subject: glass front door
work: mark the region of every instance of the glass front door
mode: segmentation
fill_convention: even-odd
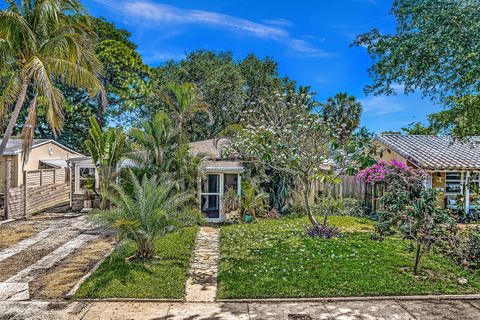
[[[207,218],[214,219],[220,219],[220,174],[208,174],[206,178],[203,181],[201,187],[201,211],[205,214]]]

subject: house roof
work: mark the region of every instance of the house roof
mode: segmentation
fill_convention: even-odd
[[[468,143],[455,140],[448,136],[414,135],[390,134],[382,134],[373,139],[382,143],[418,167],[429,170],[480,170],[480,136],[471,137]]]
[[[224,138],[218,139],[211,139],[193,142],[189,143],[191,153],[195,156],[201,154],[213,159],[221,159],[223,150],[226,145],[230,142],[228,139]]]
[[[67,160],[57,159],[52,160],[48,159],[44,160],[40,159],[40,162],[52,167],[57,168],[63,168],[67,167]]]
[[[23,151],[22,150],[23,139],[9,139],[5,151],[3,155],[14,155],[19,154]],[[50,143],[54,144],[72,153],[76,154],[81,155],[81,154],[67,147],[52,139],[33,139],[31,149],[32,149],[39,146]]]

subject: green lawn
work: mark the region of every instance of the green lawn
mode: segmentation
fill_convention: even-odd
[[[221,264],[220,268],[218,298],[259,298],[388,295],[480,293],[480,274],[464,270],[437,254],[432,254],[422,261],[422,268],[433,271],[433,277],[414,277],[411,273],[401,270],[405,267],[411,267],[413,260],[413,253],[407,253],[405,249],[408,242],[392,237],[381,242],[369,239],[373,227],[372,222],[366,219],[349,217],[330,217],[330,223],[338,226],[342,231],[343,237],[327,240],[307,237],[304,233],[309,224],[306,218],[286,218],[278,220],[265,220],[252,224],[223,226],[221,230]],[[457,283],[460,277],[466,278],[468,283],[464,285]]]
[[[113,259],[107,259],[80,288],[76,294],[76,298],[183,298],[185,285],[188,275],[188,268],[193,250],[198,227],[193,227],[169,234],[156,241],[157,254],[160,258],[159,262],[146,264],[138,263],[126,263],[124,258],[132,254],[134,250],[123,256],[115,255]]]

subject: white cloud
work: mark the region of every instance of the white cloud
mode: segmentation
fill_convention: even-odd
[[[371,96],[363,99],[359,99],[363,106],[365,114],[376,115],[383,115],[400,112],[404,109],[403,105],[398,101],[397,97],[393,96]]]
[[[276,18],[278,19],[273,19],[265,20],[264,22],[267,24],[275,26],[288,27],[293,27],[293,23],[290,21],[286,19],[280,18]]]
[[[153,52],[140,52],[144,58],[145,63],[155,63],[167,61],[172,60],[179,60],[184,59],[186,55],[182,53],[178,53],[165,51],[159,52],[161,51],[157,51]]]
[[[316,47],[310,42],[293,37],[285,28],[290,21],[282,19],[270,20],[270,24],[260,23],[238,17],[210,11],[181,9],[170,5],[155,3],[145,0],[122,1],[102,0],[94,0],[123,13],[128,19],[135,18],[139,22],[147,23],[151,28],[161,28],[161,26],[166,24],[175,25],[201,25],[213,27],[248,36],[261,39],[270,40],[283,44],[288,48],[304,56],[311,57],[324,57],[332,55],[321,49]]]

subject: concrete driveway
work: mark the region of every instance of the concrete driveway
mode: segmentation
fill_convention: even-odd
[[[93,229],[86,216],[72,213],[54,214],[45,214],[31,219],[11,222],[0,226],[0,301],[11,300],[27,300],[32,298],[43,299],[61,298],[88,270],[111,246],[104,236]]]

